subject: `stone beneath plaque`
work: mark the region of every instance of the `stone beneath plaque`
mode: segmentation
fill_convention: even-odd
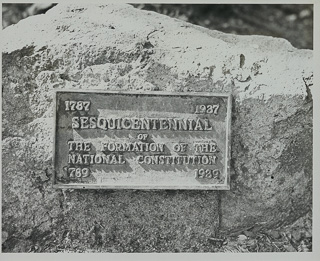
[[[167,252],[212,252],[216,250],[215,245],[210,239],[243,231],[263,231],[291,224],[312,210],[313,158],[313,103],[314,87],[313,83],[314,63],[313,50],[297,50],[283,39],[263,36],[241,36],[210,30],[151,12],[140,11],[129,5],[89,5],[68,3],[57,5],[45,14],[24,19],[17,24],[3,29],[2,80],[3,97],[2,102],[2,252],[26,252],[35,250],[36,245],[39,252]],[[187,93],[193,92],[232,93],[232,130],[230,168],[230,191],[198,190],[108,190],[52,189],[53,163],[53,104],[55,90],[83,90],[124,91],[159,91]],[[66,161],[69,154],[67,140],[60,148],[64,151]],[[66,121],[64,126],[70,125],[67,111],[62,111]],[[143,152],[131,153],[131,161]],[[82,129],[90,133],[107,130]],[[157,171],[148,171],[144,175],[155,175]],[[75,117],[86,113],[73,111]],[[59,186],[69,187],[67,179],[64,186],[62,180]],[[98,116],[98,112],[93,113],[90,106],[90,115]],[[75,134],[79,134],[79,129],[71,129]],[[56,147],[57,155],[63,153]],[[102,168],[97,164],[89,167]],[[164,107],[163,113],[170,108]],[[90,153],[95,153],[92,147]]]
[[[56,95],[55,142],[55,175],[54,186],[60,188],[123,188],[146,189],[186,189],[225,190],[229,188],[230,130],[231,95],[204,93],[179,93],[175,94],[158,92],[154,93],[114,92],[58,91]]]

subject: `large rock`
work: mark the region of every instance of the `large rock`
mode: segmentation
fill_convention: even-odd
[[[148,252],[153,251],[212,251],[213,247],[207,239],[216,235],[218,224],[224,231],[246,229],[256,226],[264,228],[292,222],[310,210],[312,202],[312,99],[310,88],[313,79],[312,51],[295,49],[286,40],[260,36],[237,36],[209,30],[151,12],[140,11],[128,5],[68,5],[57,5],[46,14],[28,18],[4,30],[1,36],[4,40],[3,57],[3,221],[3,251],[57,251],[65,249],[80,251],[90,248],[100,251]],[[176,92],[203,91],[217,93],[233,92],[232,128],[231,190],[222,192],[172,191],[133,191],[55,190],[51,188],[53,136],[53,91],[59,88],[83,89],[172,91]]]

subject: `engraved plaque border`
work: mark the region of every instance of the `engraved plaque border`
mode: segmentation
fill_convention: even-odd
[[[177,92],[155,91],[140,91],[104,90],[90,89],[92,90],[72,89],[58,89],[54,91],[54,100],[53,104],[54,108],[53,149],[53,164],[52,187],[58,189],[109,189],[113,190],[120,189],[147,190],[230,190],[230,170],[231,148],[231,120],[232,98],[232,93],[193,92]],[[58,129],[57,118],[58,107],[57,106],[58,93],[91,93],[114,94],[150,96],[150,95],[157,96],[182,96],[225,97],[227,98],[226,127],[226,138],[225,167],[225,180],[223,184],[216,184],[205,186],[185,186],[181,185],[177,186],[149,185],[110,185],[88,184],[83,183],[81,184],[57,184],[56,181],[56,142],[56,137]]]

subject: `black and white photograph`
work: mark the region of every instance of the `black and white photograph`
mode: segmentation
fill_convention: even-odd
[[[315,212],[320,203],[314,196],[320,184],[316,184],[314,131],[315,81],[315,2],[305,2],[235,3],[210,2],[200,3],[174,2],[170,3],[65,1],[56,3],[44,2],[2,2],[2,100],[1,233],[2,253],[23,253],[27,256],[36,253],[90,254],[97,253],[166,253],[171,254],[208,253],[223,259],[231,254],[248,255],[268,253],[296,254],[308,261],[315,257]]]

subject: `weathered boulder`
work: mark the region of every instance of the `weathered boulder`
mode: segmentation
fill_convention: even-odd
[[[207,239],[216,235],[218,226],[223,230],[234,230],[257,226],[264,227],[277,226],[294,221],[310,210],[312,202],[312,99],[310,88],[313,76],[312,51],[294,49],[287,40],[260,36],[237,36],[209,30],[155,13],[137,10],[128,5],[66,5],[60,4],[43,15],[31,17],[3,30],[3,160],[2,164],[3,200],[2,226],[3,236],[3,252],[44,251],[83,251],[89,248],[99,251],[130,252],[212,251],[213,247]],[[54,89],[80,89],[173,91],[177,92],[202,91],[217,93],[233,92],[232,128],[231,190],[222,192],[208,191],[132,191],[56,190],[51,187],[53,144],[53,99]]]

